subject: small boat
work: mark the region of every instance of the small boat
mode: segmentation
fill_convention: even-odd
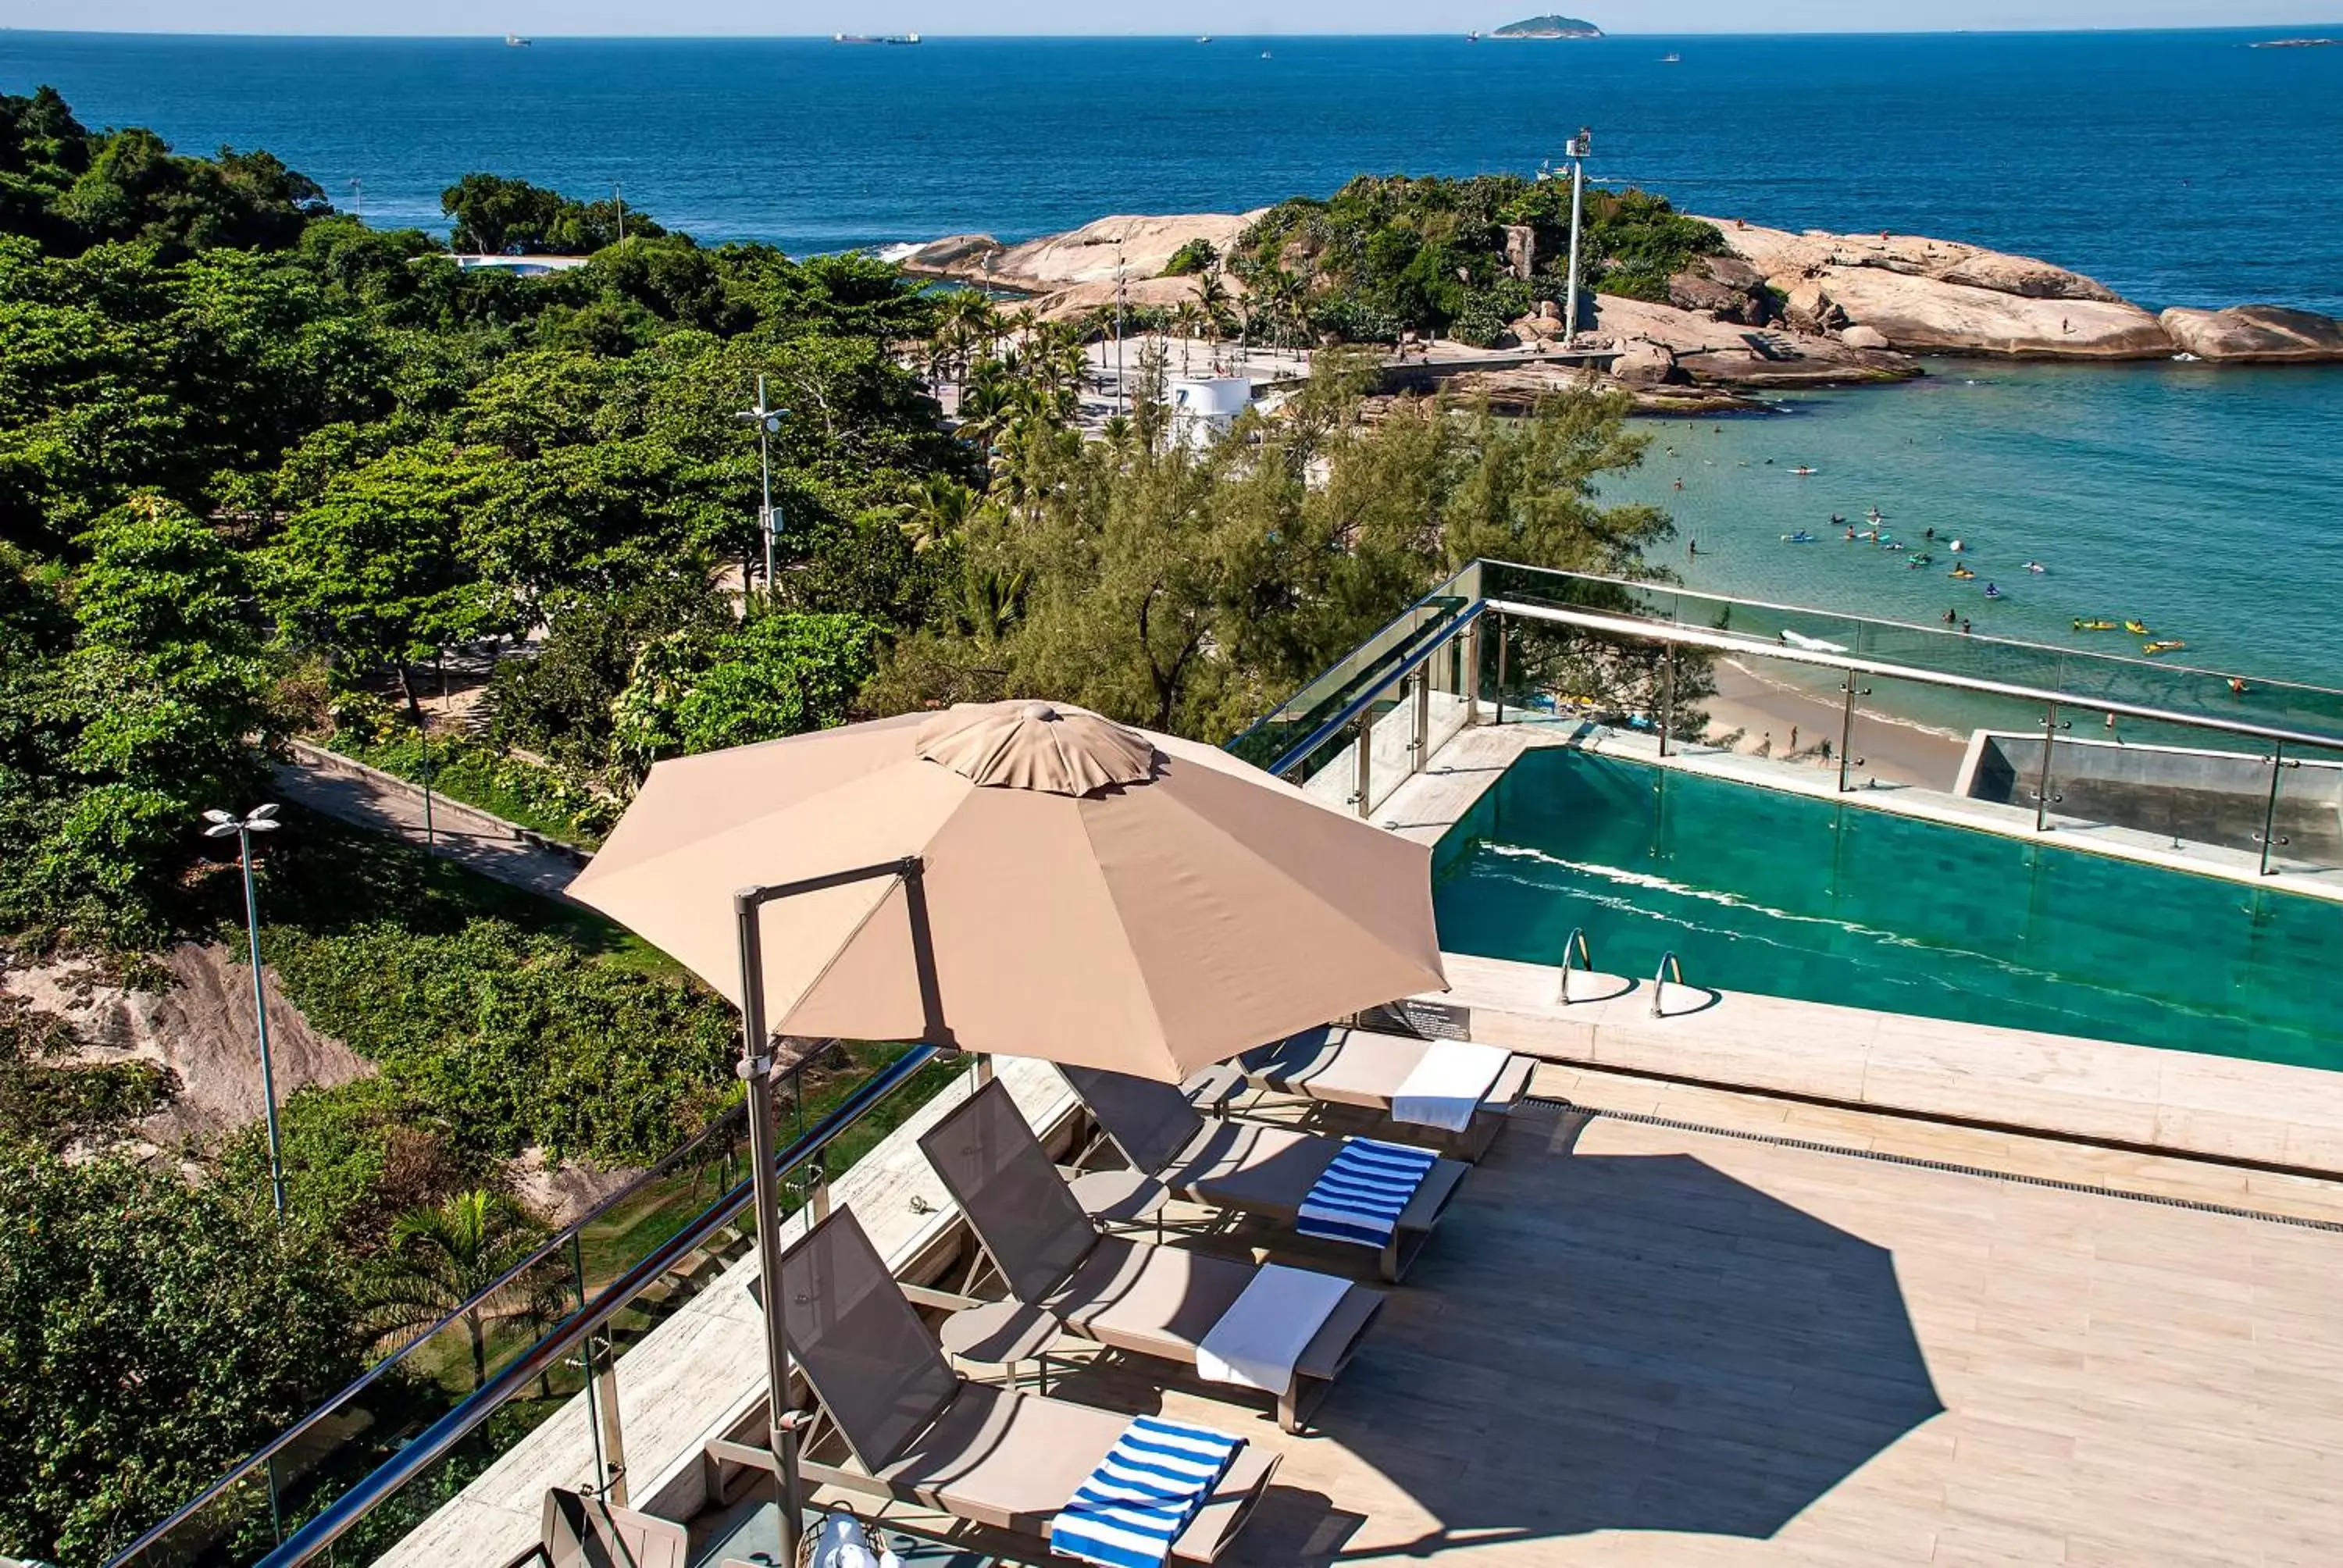
[[[528,47],[532,45],[533,41],[527,37],[513,34],[507,34],[504,39],[505,45],[508,47]]]
[[[1260,58],[1264,60],[1268,60],[1272,58],[1272,55],[1271,51],[1265,50],[1262,52]]]
[[[1670,52],[1661,57],[1660,63],[1666,64],[1676,64],[1681,63],[1682,56],[1679,53]]]
[[[1477,31],[1469,31],[1465,35],[1466,43],[1476,43],[1480,41],[1481,35]]]
[[[1818,542],[1817,537],[1804,529],[1800,529],[1793,533],[1780,536],[1781,542],[1795,544],[1808,544]]]
[[[1977,574],[1964,565],[1956,565],[1948,574],[1953,579],[1966,580],[1974,578]]]
[[[2073,629],[2079,631],[2101,631],[2117,629],[2117,622],[2107,619],[2089,619],[2077,618],[2072,621]]]
[[[2127,618],[2123,621],[2123,629],[2132,634],[2144,636],[2149,634],[2149,628],[2143,622],[2136,618]]]
[[[1811,477],[1818,471],[1813,467],[1801,465],[1794,467],[1789,471],[1795,477]]]
[[[2143,653],[2149,656],[2157,656],[2166,653],[2183,649],[2187,646],[2185,641],[2178,639],[2166,639],[2145,643],[2142,647]]]
[[[1786,646],[1806,651],[1843,654],[1848,651],[1845,646],[1805,636],[1795,631],[1785,628],[1780,634],[1780,639]]]
[[[1198,36],[1195,41],[1198,45],[1209,45],[1213,41],[1212,35],[1206,35]]]

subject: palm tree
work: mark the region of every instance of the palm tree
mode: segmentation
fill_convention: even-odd
[[[1231,300],[1227,288],[1217,273],[1208,271],[1197,275],[1195,306],[1208,337],[1208,342],[1216,347],[1227,317]]]
[[[367,1298],[367,1320],[378,1337],[388,1337],[435,1324],[459,1309],[468,1338],[475,1389],[486,1382],[486,1329],[489,1317],[540,1302],[547,1293],[536,1271],[508,1279],[544,1241],[544,1228],[511,1198],[483,1188],[455,1194],[437,1207],[412,1211],[396,1221],[385,1253],[374,1267]]]
[[[981,501],[976,491],[944,474],[930,474],[920,497],[899,527],[911,541],[915,553],[924,554],[954,542],[980,510]]]

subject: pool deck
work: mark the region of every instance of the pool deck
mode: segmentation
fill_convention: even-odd
[[[2289,1179],[2262,1193],[2315,1223],[2287,1224],[2044,1184],[2121,1179],[2148,1196],[2197,1197],[2204,1173],[2194,1162],[2102,1151],[1550,1065],[1461,1195],[1306,1436],[1296,1437],[1157,1364],[1101,1356],[1054,1382],[1062,1398],[1202,1421],[1278,1451],[1284,1461],[1262,1509],[1225,1563],[1265,1568],[1427,1558],[1472,1568],[1584,1563],[2230,1565],[2301,1568],[2343,1562],[2343,1184]],[[637,1506],[689,1492],[700,1442],[759,1397],[760,1358],[746,1260],[620,1361]],[[380,1562],[498,1568],[529,1540],[543,1485],[583,1480],[592,1462],[576,1402]],[[917,1126],[897,1132],[839,1186],[899,1266],[954,1217],[914,1214],[910,1198],[941,1199],[914,1145]],[[1045,1129],[1067,1110],[1051,1069],[1005,1059],[999,1066],[1030,1118]],[[1911,1163],[1952,1158],[2017,1169],[2025,1181]],[[1604,1112],[1666,1116],[1705,1128],[1653,1125]],[[1201,1245],[1274,1246],[1242,1231]]]
[[[1707,988],[1668,986],[1662,1016],[1652,1015],[1650,977],[1575,974],[1570,1005],[1558,1003],[1556,968],[1448,954],[1452,992],[1434,1000],[1468,1009],[1473,1037],[1561,1061],[1955,1121],[2027,1130],[2146,1150],[2309,1172],[2343,1174],[2343,1074],[2127,1043],[1966,1023]],[[1584,741],[1579,726],[1529,725],[1466,729],[1385,802],[1378,817],[1411,838],[1436,841],[1526,748]],[[1605,751],[1625,751],[1617,738],[1602,731]]]

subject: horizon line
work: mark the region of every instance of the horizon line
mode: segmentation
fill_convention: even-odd
[[[532,43],[831,42],[837,33],[719,32],[703,33],[427,33],[249,32],[228,30],[85,27],[52,28],[0,25],[0,37],[203,39],[208,40],[476,43],[523,36]],[[2284,33],[2291,36],[2311,36],[2300,29],[2335,29],[2343,37],[2343,15],[2328,22],[2280,22],[2159,25],[1940,27],[1719,29],[1651,32],[1603,30],[1600,38],[1494,39],[1488,31],[1476,35],[1484,41],[1587,45],[1619,39],[1712,38],[1715,39],[1921,37],[2017,37]],[[1192,33],[1036,32],[931,34],[918,30],[921,42],[1188,42],[1200,35]],[[1454,40],[1467,35],[1456,31],[1328,31],[1222,33],[1204,35],[1232,40],[1321,40],[1324,39]]]

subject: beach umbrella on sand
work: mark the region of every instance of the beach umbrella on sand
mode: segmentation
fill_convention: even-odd
[[[660,763],[570,895],[622,922],[695,970],[738,1005],[744,1000],[736,890],[806,882],[866,867],[873,876],[762,902],[754,929],[765,1020],[777,1035],[912,1040],[1099,1068],[1168,1081],[1301,1028],[1417,991],[1445,988],[1431,909],[1428,849],[1374,828],[1211,747],[1128,729],[1076,708],[1009,701],[893,719]]]
[[[1431,907],[1428,848],[1380,830],[1212,748],[1122,727],[1076,707],[1011,701],[892,719],[660,763],[570,894],[649,939],[740,1006],[784,1549],[796,1546],[798,1415],[788,1408],[789,1353],[781,1318],[768,1042],[775,1035],[913,1040],[979,1052],[1023,1055],[1169,1081],[1306,1026],[1429,989],[1445,989]]]

